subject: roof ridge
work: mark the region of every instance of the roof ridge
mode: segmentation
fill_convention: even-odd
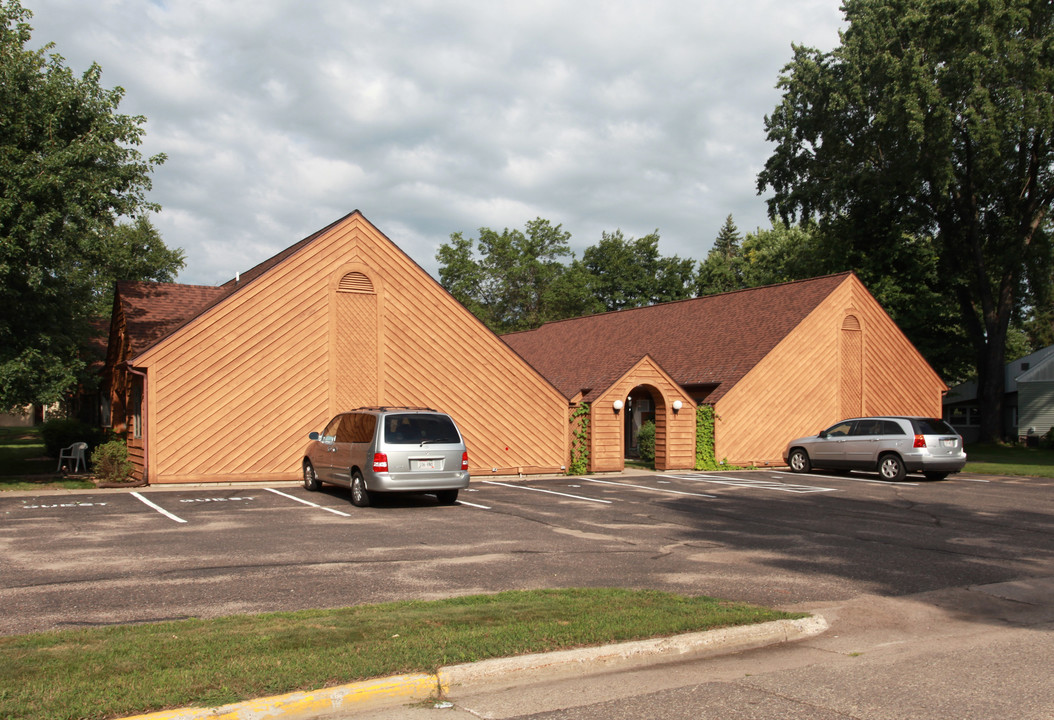
[[[831,273],[826,275],[788,281],[759,286],[744,288],[707,295],[662,302],[646,305],[607,311],[546,322],[537,328],[506,333],[502,334],[502,337],[517,335],[534,332],[542,328],[562,323],[574,322],[587,318],[596,318],[608,315],[613,315],[645,310],[657,307],[665,307],[705,300],[731,295],[799,284],[809,283],[839,277],[846,277],[856,274],[851,270],[847,270],[836,273]]]
[[[192,288],[216,290],[222,289],[223,285],[208,285],[184,283],[173,281],[143,281],[123,280],[117,282],[118,285],[125,286],[146,286],[169,287]]]

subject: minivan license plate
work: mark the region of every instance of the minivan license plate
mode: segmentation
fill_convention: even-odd
[[[434,471],[442,469],[441,465],[442,461],[439,459],[419,459],[415,460],[412,460],[411,465],[413,471]]]

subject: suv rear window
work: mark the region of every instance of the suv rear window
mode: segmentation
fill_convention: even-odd
[[[460,437],[455,426],[449,417],[444,415],[404,414],[393,414],[386,417],[384,421],[384,442],[388,444],[456,444],[460,442]]]
[[[936,418],[918,418],[913,421],[919,434],[928,435],[958,435],[958,432],[942,419]]]

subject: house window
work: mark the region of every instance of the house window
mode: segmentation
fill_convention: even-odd
[[[132,434],[133,439],[141,439],[143,435],[142,406],[143,392],[141,383],[137,383],[133,384],[131,395]]]
[[[111,401],[108,392],[103,392],[100,397],[100,423],[102,427],[112,427],[112,412]]]
[[[954,426],[958,427],[979,425],[979,409],[975,407],[954,407],[946,409],[944,419]]]

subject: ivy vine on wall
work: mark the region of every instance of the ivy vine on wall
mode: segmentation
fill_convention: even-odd
[[[721,468],[715,458],[715,424],[716,414],[712,405],[699,404],[696,411],[696,451],[695,470],[715,470]]]
[[[589,451],[588,446],[588,434],[590,418],[590,404],[582,403],[571,413],[569,422],[571,426],[570,432],[571,436],[570,460],[567,471],[568,475],[578,475],[585,474],[588,470]]]

